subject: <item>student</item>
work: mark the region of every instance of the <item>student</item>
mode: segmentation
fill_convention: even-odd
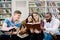
[[[23,21],[22,22],[22,27],[20,29],[20,35],[18,35],[20,38],[20,40],[30,40],[30,31],[26,26],[25,24],[32,23],[33,23],[33,20],[32,15],[29,15],[27,19]],[[23,35],[23,36],[22,37],[22,35]]]
[[[43,30],[34,29],[35,30],[31,29],[32,35],[31,36],[31,40],[43,40]],[[40,24],[41,29],[43,28],[43,22],[40,17],[40,15],[36,12],[35,12],[32,14],[33,18],[33,24],[36,23],[36,24]]]
[[[3,34],[0,36],[0,40],[20,40],[18,36],[17,38],[17,35],[13,35],[13,34],[17,34],[19,30],[20,26],[21,28],[21,23],[19,23],[19,20],[22,13],[18,10],[14,11],[14,13],[11,18],[9,18],[5,19],[5,20],[2,27]]]
[[[45,14],[44,25],[45,30],[44,37],[45,35],[44,40],[53,40],[53,38],[52,36],[53,34],[56,39],[56,35],[55,35],[58,31],[59,24],[59,20],[58,19],[53,17],[51,13],[49,13],[49,12]]]

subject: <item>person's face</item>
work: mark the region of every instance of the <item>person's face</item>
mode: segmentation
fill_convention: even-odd
[[[57,15],[60,20],[60,14]]]
[[[46,21],[50,21],[52,17],[50,16],[52,15],[46,14],[45,13],[45,17]]]
[[[31,22],[32,20],[32,16],[29,16],[28,18],[28,22]]]
[[[14,13],[14,18],[15,20],[19,20],[21,15],[21,14]]]
[[[37,14],[33,14],[33,18],[37,21],[39,19],[39,15]]]

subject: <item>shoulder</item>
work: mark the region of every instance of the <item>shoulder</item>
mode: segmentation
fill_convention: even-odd
[[[10,21],[9,18],[7,18],[3,21],[5,22],[9,22]]]
[[[17,23],[17,27],[18,25],[19,27],[23,25],[21,23]]]
[[[11,19],[12,18],[6,18],[4,21],[4,23],[8,23],[6,24],[10,23]]]
[[[54,23],[55,22],[59,22],[59,19],[55,18],[53,18]]]

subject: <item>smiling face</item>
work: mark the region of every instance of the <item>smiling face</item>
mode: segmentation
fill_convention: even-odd
[[[14,18],[15,20],[19,20],[21,15],[21,14],[14,13]]]
[[[28,22],[32,22],[33,20],[32,16],[29,16],[28,18]]]
[[[13,19],[14,21],[18,21],[20,19],[21,13],[19,10],[16,10],[13,15]]]
[[[39,15],[37,14],[33,14],[33,19],[34,17],[35,21],[38,21],[39,19]]]

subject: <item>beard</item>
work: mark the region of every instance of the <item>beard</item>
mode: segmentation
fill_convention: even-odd
[[[47,22],[51,22],[51,19],[46,19]]]

